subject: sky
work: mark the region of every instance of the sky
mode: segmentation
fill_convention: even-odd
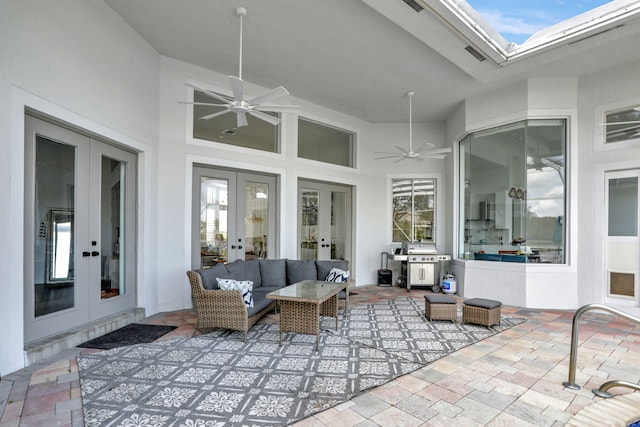
[[[466,0],[468,4],[483,16],[507,41],[521,44],[537,31],[598,7],[609,2],[609,0]]]

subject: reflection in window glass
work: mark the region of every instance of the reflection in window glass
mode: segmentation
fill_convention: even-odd
[[[230,112],[210,119],[201,119],[201,117],[223,110],[225,108],[198,105],[194,105],[193,134],[194,138],[270,152],[279,152],[278,145],[279,126],[275,126],[247,114],[248,126],[237,127],[237,121],[236,114]],[[194,91],[194,102],[216,103],[220,102],[200,92]],[[275,113],[266,112],[268,114],[278,117]]]
[[[425,242],[434,242],[435,184],[435,179],[393,179],[392,184],[392,242],[418,241]]]
[[[528,120],[470,134],[460,142],[461,200],[460,240],[461,257],[488,261],[521,262],[564,263],[565,245],[565,164],[566,128],[564,120]]]
[[[606,115],[606,122],[605,126],[606,132],[606,143],[611,143],[631,140],[636,139],[640,139],[640,105],[633,108],[630,108],[608,113]]]
[[[354,146],[355,134],[350,132],[318,123],[305,119],[299,118],[298,123],[298,157],[329,163],[342,166],[354,167]]]

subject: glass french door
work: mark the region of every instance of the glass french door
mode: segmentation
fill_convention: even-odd
[[[136,299],[135,270],[135,239],[136,155],[92,138],[31,116],[25,116],[25,210],[27,217],[25,223],[25,342],[31,342],[134,307]]]
[[[606,285],[605,302],[623,305],[630,305],[637,306],[639,301],[639,288],[638,279],[640,259],[640,249],[639,226],[640,222],[639,211],[640,196],[639,189],[640,169],[610,172],[605,173],[605,194],[607,210],[605,250],[605,272],[606,276],[604,281]]]
[[[240,259],[248,260],[275,257],[276,245],[276,180],[274,176],[211,168],[202,166],[195,166],[193,184],[193,208],[192,262],[193,268],[206,268],[220,262],[225,263]]]
[[[298,184],[298,258],[303,259],[350,259],[351,251],[351,187],[319,182],[300,180]]]

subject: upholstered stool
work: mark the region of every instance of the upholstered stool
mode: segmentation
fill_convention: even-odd
[[[495,324],[500,324],[501,310],[501,302],[489,299],[475,298],[464,300],[462,308],[462,323],[470,323],[482,325],[489,327]]]
[[[429,295],[424,295],[425,301],[425,316],[429,321],[436,320],[448,320],[457,321],[457,305],[455,299],[448,295]]]

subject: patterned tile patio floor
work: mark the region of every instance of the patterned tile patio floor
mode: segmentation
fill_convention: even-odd
[[[570,337],[573,311],[535,310],[504,306],[502,314],[527,318],[524,323],[438,360],[427,366],[360,395],[347,402],[296,423],[297,427],[332,426],[563,426],[579,411],[602,400],[590,391],[611,379],[640,383],[640,326],[604,313],[592,312],[585,315],[581,321],[576,381],[582,388],[577,391],[566,389],[561,385],[568,375]],[[0,420],[0,427],[35,426],[83,426],[82,411],[76,355],[97,350],[77,348],[66,352],[49,361],[37,364],[3,377],[0,383],[0,406],[3,410]],[[398,297],[410,297],[423,301],[427,290],[414,289],[408,294],[404,288],[371,286],[354,288],[357,295],[351,297],[350,304],[365,304]],[[193,334],[197,316],[192,309],[150,316],[143,323],[175,325],[177,329],[159,339],[164,340]],[[602,424],[617,425],[611,415],[602,413]],[[610,390],[613,395],[629,394],[629,389],[617,387]],[[277,322],[278,316],[272,313],[264,319],[268,322]]]

